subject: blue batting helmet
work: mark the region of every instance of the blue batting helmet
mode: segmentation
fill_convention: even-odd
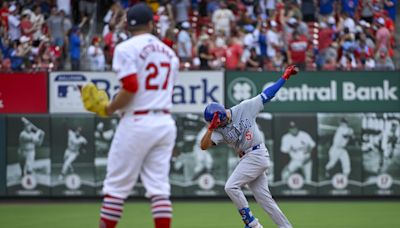
[[[204,118],[207,122],[211,122],[213,118],[214,113],[217,112],[219,113],[219,118],[221,122],[224,122],[227,118],[227,116],[225,108],[220,104],[215,102],[211,102],[213,103],[208,104],[205,109],[204,112]]]

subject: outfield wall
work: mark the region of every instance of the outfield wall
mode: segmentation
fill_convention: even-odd
[[[277,196],[400,196],[400,109],[399,94],[400,77],[392,72],[306,72],[290,80],[271,103],[267,104],[264,111],[257,116],[257,124],[264,134],[273,165],[268,173],[272,193]],[[101,119],[85,112],[79,100],[79,90],[83,84],[92,81],[107,91],[111,98],[117,91],[119,86],[112,73],[56,72],[50,74],[45,81],[30,86],[49,86],[48,96],[34,94],[28,99],[12,100],[14,90],[1,79],[11,75],[0,75],[0,111],[0,151],[0,196],[35,196],[39,197],[58,196],[93,196],[100,195],[105,172],[108,149],[118,118]],[[279,77],[279,73],[264,72],[182,72],[175,88],[173,98],[175,104],[174,113],[178,128],[178,136],[171,163],[170,178],[173,196],[224,196],[223,186],[239,159],[227,146],[213,148],[206,152],[200,150],[198,143],[206,128],[202,118],[202,110],[207,103],[214,101],[225,103],[229,107],[255,95],[267,85]],[[21,149],[20,135],[24,128],[23,117],[45,133],[43,138],[36,147],[32,174],[22,176],[27,155]],[[82,128],[82,136],[88,141],[68,170],[69,175],[62,179],[59,175],[63,165],[69,129]],[[331,146],[338,127],[343,118],[354,133],[348,135],[344,147]],[[295,123],[306,139],[282,143],[284,136],[289,132],[289,122]],[[26,105],[32,101],[48,103],[42,111],[32,111],[32,106]],[[132,191],[132,196],[143,196],[145,192],[140,182]],[[15,111],[3,107],[11,103]],[[285,149],[293,152],[284,154]],[[251,193],[245,188],[246,195]]]

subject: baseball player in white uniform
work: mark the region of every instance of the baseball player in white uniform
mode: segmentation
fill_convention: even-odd
[[[283,135],[281,142],[281,147],[280,149],[282,153],[290,154],[290,161],[286,167],[282,170],[281,177],[283,181],[287,181],[290,175],[296,172],[297,170],[302,169],[303,174],[306,182],[311,182],[312,176],[312,162],[311,153],[312,149],[316,146],[316,144],[310,135],[306,132],[298,129],[294,121],[290,121],[289,132]]]
[[[68,132],[68,141],[64,156],[64,162],[62,168],[61,173],[59,177],[60,180],[64,179],[64,178],[68,171],[69,170],[73,171],[72,163],[74,162],[80,153],[81,148],[82,146],[87,144],[87,140],[81,134],[82,128],[77,126],[76,130],[73,130],[69,129]]]
[[[351,171],[351,165],[349,155],[346,147],[349,141],[353,137],[354,133],[352,128],[348,126],[347,120],[343,118],[340,122],[339,126],[336,130],[333,140],[332,145],[329,150],[329,160],[325,167],[326,172],[326,176],[329,176],[330,171],[335,165],[339,160],[341,162],[342,174],[348,177]]]
[[[179,69],[179,60],[173,50],[167,46],[151,33],[154,28],[152,11],[145,3],[139,3],[130,8],[127,12],[127,21],[129,29],[133,37],[117,45],[113,56],[113,69],[121,83],[121,89],[113,101],[109,102],[105,91],[98,90],[93,84],[86,85],[82,90],[82,98],[85,108],[89,111],[94,112],[101,116],[109,116],[119,109],[122,115],[112,142],[108,158],[106,178],[104,182],[103,191],[105,195],[101,212],[100,227],[110,228],[116,226],[122,214],[124,201],[128,196],[138,179],[139,175],[146,190],[146,196],[151,198],[153,220],[156,228],[169,228],[171,223],[172,215],[169,178],[170,163],[176,136],[176,129],[175,122],[171,115],[173,86]]]
[[[26,160],[21,163],[21,174],[23,175],[32,174],[33,170],[34,163],[35,157],[35,150],[36,146],[40,146],[44,139],[45,134],[43,130],[39,129],[28,120],[24,117],[22,117],[21,120],[24,124],[24,130],[20,133],[19,138],[19,152],[21,156]]]

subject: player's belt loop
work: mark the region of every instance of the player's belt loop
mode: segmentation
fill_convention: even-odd
[[[170,111],[165,109],[161,109],[159,110],[142,110],[134,111],[133,114],[135,115],[139,115],[154,114],[159,113],[170,114]]]

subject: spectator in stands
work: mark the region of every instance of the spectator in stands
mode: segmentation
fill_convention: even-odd
[[[391,36],[390,32],[387,27],[386,29],[385,22],[385,21],[382,17],[378,18],[376,25],[379,27],[377,28],[379,28],[376,33],[376,44],[375,53],[377,53],[381,51],[387,51],[389,50],[389,46],[390,36]]]
[[[316,20],[316,13],[317,9],[316,2],[315,0],[302,0],[301,7],[301,11],[303,15],[303,21],[306,22],[315,22]]]
[[[19,40],[21,36],[20,24],[20,20],[18,15],[17,8],[15,5],[11,5],[9,8],[8,23],[8,28],[9,38],[13,41]]]
[[[272,69],[271,70],[277,71],[281,71],[284,67],[284,57],[281,51],[279,49],[271,60],[272,65]]]
[[[373,0],[364,0],[360,3],[362,4],[361,13],[361,19],[369,23],[371,23],[373,22],[374,12]]]
[[[259,24],[261,24],[260,28],[260,32],[258,38],[258,45],[260,49],[260,56],[261,56],[263,60],[267,58],[267,27],[266,23]]]
[[[173,49],[175,49],[175,36],[174,29],[171,27],[166,30],[166,34],[164,38],[162,40],[166,45]]]
[[[36,29],[33,25],[33,24],[30,19],[31,10],[24,10],[22,13],[22,17],[20,26],[21,28],[21,34],[22,36],[26,36],[32,39],[33,37],[33,35],[36,30]]]
[[[355,51],[355,55],[356,57],[363,67],[364,68],[366,68],[368,63],[370,67],[372,65],[371,60],[373,60],[374,50],[368,46],[366,40],[366,36],[364,35],[365,36],[360,36],[360,38],[358,42],[356,44]],[[367,63],[368,59],[371,62]]]
[[[31,48],[30,38],[26,36],[21,36],[19,43],[17,47],[13,56],[14,60],[12,63],[13,70],[25,70],[30,68],[31,64],[30,65],[31,53]]]
[[[396,21],[396,4],[399,2],[396,0],[383,0],[384,4],[384,10],[386,10],[387,11],[390,18],[394,21]]]
[[[189,0],[172,0],[173,11],[175,18],[175,22],[179,25],[180,25],[185,22],[188,22],[189,20],[189,12],[190,4]]]
[[[259,36],[260,32],[258,28],[254,28],[254,26],[250,24],[249,24],[245,26],[244,27],[246,34],[244,37],[243,42],[245,50],[243,51],[247,52],[247,55],[249,55],[250,51],[251,48],[255,48],[255,49],[258,55],[260,53],[259,38]]]
[[[69,52],[71,63],[71,70],[80,70],[80,58],[81,44],[80,31],[78,26],[76,26],[72,28],[69,36]]]
[[[7,0],[2,2],[2,7],[0,9],[0,27],[5,28],[5,31],[8,31],[8,24],[9,8]]]
[[[181,58],[182,62],[190,62],[192,57],[192,41],[191,36],[189,32],[190,27],[190,23],[188,22],[183,22],[181,25],[181,30],[178,35],[178,39],[177,48],[178,56]]]
[[[115,33],[114,26],[109,25],[109,32],[103,37],[104,41],[104,51],[106,63],[107,65],[111,65],[113,55],[117,40],[117,34]]]
[[[64,34],[64,37],[68,37],[67,36],[69,32],[72,27],[72,22],[69,17],[64,11],[65,10],[60,10],[59,12],[62,19],[62,30]]]
[[[251,70],[262,70],[263,65],[263,61],[260,55],[258,55],[255,48],[253,47],[252,47],[248,56],[247,55],[245,60],[246,68],[246,69]]]
[[[81,19],[85,17],[91,18],[92,16],[95,12],[97,8],[96,5],[96,0],[80,0],[79,3],[79,10],[81,18]]]
[[[226,2],[222,1],[220,3],[220,8],[214,11],[212,15],[212,21],[214,25],[214,29],[217,31],[223,30],[225,32],[226,36],[230,36],[231,29],[231,25],[235,20],[235,18],[231,10],[227,8]]]
[[[42,29],[43,25],[45,22],[43,14],[41,12],[41,8],[37,5],[36,5],[32,14],[31,13],[31,18],[30,18],[34,28],[35,28],[35,30],[33,34],[33,40],[39,40],[42,36],[43,34]]]
[[[209,41],[210,37],[207,35],[202,35],[199,39],[200,44],[198,50],[198,54],[200,61],[200,69],[202,70],[206,70],[210,69],[209,61],[213,60],[214,57],[210,54],[209,47]]]
[[[60,11],[64,11],[67,16],[71,16],[71,0],[57,0],[57,10]]]
[[[90,66],[90,70],[93,71],[104,71],[105,69],[105,57],[102,49],[100,46],[100,38],[98,37],[93,37],[91,44],[88,49],[87,51],[87,55],[89,59]]]
[[[205,1],[207,2],[207,6],[206,7],[208,8],[206,8],[208,16],[209,15],[213,15],[214,12],[219,9],[219,1],[221,0],[207,0],[209,1]]]
[[[342,12],[343,12],[350,16],[350,17],[354,17],[355,15],[356,10],[358,5],[358,0],[341,0]]]
[[[334,33],[333,29],[324,22],[321,22],[319,31],[318,36],[318,55],[316,59],[317,69],[321,69],[322,65],[325,64],[325,53],[326,49],[330,47],[333,41],[334,37]]]
[[[336,65],[336,61],[334,59],[330,58],[326,59],[326,60],[323,66],[322,65],[322,70],[331,71],[333,71],[337,69]]]
[[[389,70],[394,70],[395,68],[394,64],[392,59],[388,56],[386,51],[380,51],[380,52],[376,59],[376,68],[375,66],[374,70],[382,70],[384,71]]]
[[[44,71],[47,70],[58,69],[55,65],[56,61],[56,55],[53,48],[52,48],[50,40],[46,37],[44,36],[42,39],[40,44],[38,48],[37,61],[37,68]]]
[[[277,21],[272,20],[270,23],[270,29],[268,29],[266,37],[267,41],[267,55],[269,59],[271,59],[275,58],[277,52],[279,52],[283,47],[283,42],[281,34],[278,30],[278,24],[275,22]]]
[[[53,7],[51,10],[51,14],[49,18],[47,19],[47,23],[50,35],[53,43],[59,46],[63,46],[64,44],[63,18],[62,17],[60,13],[61,12],[58,12],[56,7]]]
[[[287,54],[288,58],[288,63],[297,65],[301,70],[305,70],[306,68],[306,54],[308,47],[308,42],[307,38],[303,35],[299,34],[297,31],[293,33],[293,38],[289,41]]]
[[[334,4],[336,0],[320,0],[319,3],[319,11],[320,15],[325,16],[329,16],[333,14],[334,6]]]
[[[162,6],[161,5],[158,9],[157,13],[159,17],[158,24],[157,22],[157,27],[158,27],[160,31],[159,30],[160,38],[163,39],[165,37],[167,29],[170,27],[171,27],[171,19],[168,14],[167,11],[166,7]]]
[[[238,70],[240,67],[240,61],[241,57],[243,54],[243,49],[242,44],[241,44],[236,36],[232,37],[229,37],[227,41],[227,45],[228,45],[226,52],[226,57],[225,68],[228,70]]]
[[[354,19],[347,13],[342,13],[341,17],[339,21],[338,29],[340,30],[344,30],[346,27],[351,33],[355,33],[355,31],[356,25]]]

